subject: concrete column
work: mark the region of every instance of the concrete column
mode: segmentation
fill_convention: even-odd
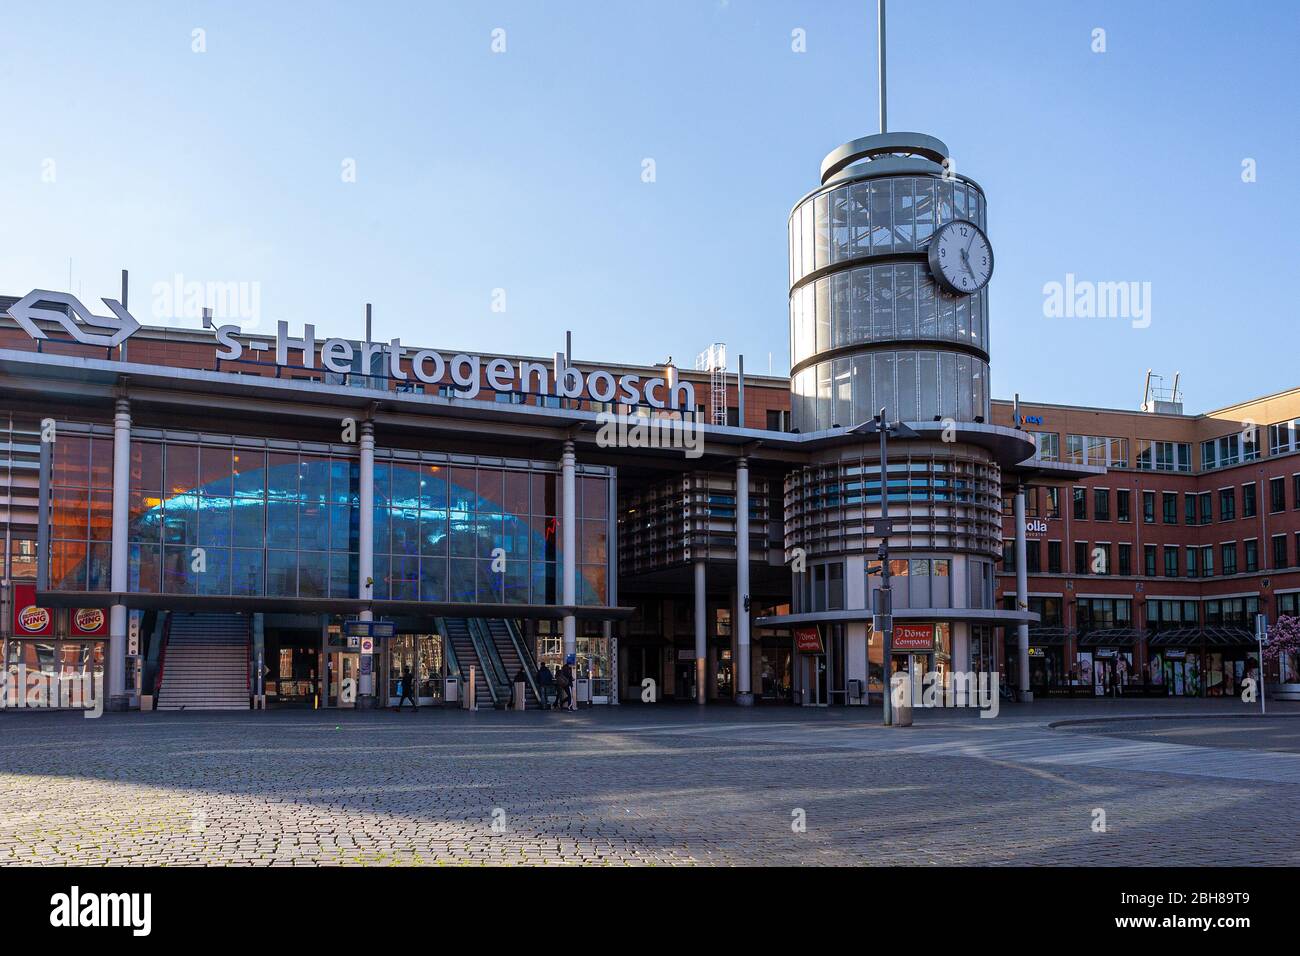
[[[696,666],[696,688],[697,704],[705,705],[707,697],[706,677],[707,663],[707,623],[706,578],[705,563],[703,559],[697,559],[694,564],[694,597],[695,603],[694,626]]]
[[[1017,592],[1017,610],[1027,610],[1028,606],[1026,557],[1026,517],[1025,490],[1023,484],[1018,484],[1015,499],[1015,549]],[[1029,688],[1029,677],[1030,673],[1028,623],[1022,623],[1017,626],[1018,670],[1018,683],[1022,700],[1032,701],[1032,693]]]
[[[749,476],[747,458],[739,457],[736,467],[737,532],[737,616],[735,632],[737,636],[736,687],[736,703],[743,706],[751,706],[754,700],[751,685],[751,667],[750,616],[744,605],[750,596],[750,549]]]
[[[129,574],[129,557],[128,536],[131,420],[129,400],[120,397],[116,402],[114,419],[110,589],[114,594],[123,594],[128,590]],[[109,626],[107,709],[124,711],[128,705],[128,691],[125,672],[128,619],[127,608],[122,604],[115,604],[110,607]]]
[[[361,600],[371,600],[374,595],[373,583],[374,567],[374,427],[372,422],[366,421],[360,424],[359,487],[359,541],[358,596]],[[371,663],[371,673],[361,676],[358,690],[361,697],[369,697],[374,695],[374,659]],[[361,621],[373,621],[373,612],[368,608],[358,613]]]
[[[561,535],[562,563],[562,602],[567,608],[576,605],[576,459],[574,442],[565,441],[561,461],[562,476]],[[576,617],[571,613],[566,613],[562,619],[564,657],[567,662],[569,655],[576,655]]]

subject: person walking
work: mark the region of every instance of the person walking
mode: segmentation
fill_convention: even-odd
[[[551,699],[551,694],[555,689],[555,679],[551,670],[547,664],[543,662],[538,671],[538,680],[542,698],[541,705],[543,710],[548,710],[552,708]]]
[[[414,712],[419,713],[418,698],[415,692],[415,683],[410,666],[404,668],[400,683],[400,691],[399,703],[395,711],[400,712],[404,703],[409,699],[413,705]]]
[[[566,660],[560,671],[560,678],[559,683],[565,694],[565,702],[564,709],[572,711],[576,711],[576,695],[574,692],[574,676],[573,671],[568,661]]]

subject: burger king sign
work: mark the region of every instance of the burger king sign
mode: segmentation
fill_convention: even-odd
[[[16,584],[14,588],[14,636],[52,636],[54,629],[53,614],[51,610],[37,606],[35,602],[35,589],[34,585]]]
[[[73,635],[104,635],[107,630],[107,616],[103,610],[98,608],[83,608],[72,610],[70,620]]]

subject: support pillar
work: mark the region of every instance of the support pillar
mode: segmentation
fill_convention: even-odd
[[[112,499],[110,588],[114,594],[127,593],[129,578],[129,558],[128,535],[131,419],[129,401],[123,397],[116,400],[113,439],[113,482]],[[128,614],[125,604],[115,604],[110,607],[107,688],[107,710],[124,711],[130,705],[126,684],[126,655],[128,635]]]
[[[694,600],[695,604],[694,623],[696,678],[696,696],[698,705],[705,705],[707,696],[706,678],[707,664],[707,641],[706,616],[707,612],[705,563],[703,559],[696,559],[694,565]]]
[[[1023,484],[1018,484],[1015,499],[1015,546],[1017,594],[1017,610],[1025,611],[1028,607],[1026,555],[1026,542],[1025,489]],[[1030,673],[1028,624],[1023,622],[1017,625],[1018,672],[1018,682],[1021,700],[1032,701],[1033,697],[1030,688]]]
[[[736,629],[737,639],[736,686],[736,704],[743,706],[752,706],[754,701],[751,686],[751,664],[750,615],[747,607],[750,597],[750,524],[748,463],[746,457],[739,457],[736,466],[737,535],[737,592]]]
[[[562,602],[566,608],[572,608],[577,603],[576,586],[576,460],[575,447],[573,441],[565,441],[561,459],[562,483],[561,528],[562,576]],[[576,618],[570,610],[562,619],[564,661],[573,655],[576,662]]]
[[[359,485],[358,518],[359,532],[358,595],[359,599],[368,601],[373,599],[374,547],[374,457],[375,442],[373,421],[365,421],[360,424],[359,451]],[[371,654],[370,673],[360,675],[358,693],[358,706],[364,708],[374,706],[374,660]],[[373,612],[367,607],[358,614],[360,621],[373,621]]]

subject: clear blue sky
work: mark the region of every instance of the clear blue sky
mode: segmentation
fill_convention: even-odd
[[[364,301],[375,303],[376,336],[477,352],[553,353],[570,327],[578,359],[688,362],[711,341],[723,341],[755,371],[788,369],[786,218],[793,203],[814,185],[821,156],[843,141],[876,131],[874,2],[707,0],[402,3],[9,3],[0,14],[5,41],[0,52],[0,292],[69,287],[91,302],[117,293],[119,269],[132,270],[132,312],[151,323],[151,286],[172,279],[260,283],[262,324],[312,322],[325,334],[360,335]],[[985,186],[998,268],[992,282],[994,395],[1133,408],[1146,368],[1182,373],[1189,412],[1300,384],[1295,358],[1300,207],[1296,178],[1300,20],[1295,2],[1039,2],[895,0],[890,4],[891,128],[926,131],[947,141],[962,171]],[[1152,282],[1152,326],[1135,330],[1127,320],[1044,319],[1042,286],[1071,272],[1083,280]],[[1107,53],[1090,51],[1092,28],[1106,29]],[[508,52],[492,54],[490,32],[504,27]],[[1241,182],[1241,161],[1257,160],[1258,182]],[[490,311],[492,289],[506,289],[506,313]],[[806,30],[807,53],[791,52],[792,29]],[[644,157],[656,160],[657,182],[640,181]],[[207,53],[191,52],[193,29],[205,29]],[[356,159],[357,182],[341,181],[344,159]]]

